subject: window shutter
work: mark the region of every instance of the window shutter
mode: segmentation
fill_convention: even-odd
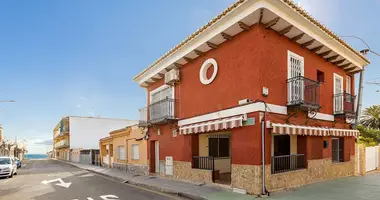
[[[135,144],[136,145],[132,145],[132,155],[134,160],[138,160],[139,158],[139,145]]]

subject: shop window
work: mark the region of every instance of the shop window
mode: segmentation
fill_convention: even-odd
[[[325,81],[324,76],[324,72],[317,70],[317,81],[323,83],[324,83],[324,79]]]
[[[344,138],[332,138],[332,161],[335,162],[344,162]]]
[[[230,157],[230,138],[209,138],[209,156],[218,157]]]

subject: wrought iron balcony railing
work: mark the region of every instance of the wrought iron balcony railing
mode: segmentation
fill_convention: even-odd
[[[176,116],[177,116],[175,112],[176,111],[175,106],[176,108],[176,99],[167,98],[160,101],[153,103],[147,107],[140,109],[140,116],[139,125],[142,126],[146,126],[154,124],[159,124],[166,123],[171,120],[177,120]]]
[[[298,77],[294,77],[287,80],[288,90],[288,101],[287,105],[296,107],[296,106],[310,110],[315,110],[320,108],[320,83],[316,81],[300,76],[296,76]]]
[[[334,95],[333,99],[334,103],[334,115],[338,115],[355,116],[355,104],[356,96],[348,93],[340,93],[342,94],[338,94]]]
[[[305,161],[305,155],[303,154],[295,154],[297,155],[292,155],[276,156],[272,157],[271,166],[272,170],[272,174],[285,172],[290,171],[299,170],[297,169],[302,169],[306,168]]]

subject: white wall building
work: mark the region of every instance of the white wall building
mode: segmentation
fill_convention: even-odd
[[[129,126],[133,125],[138,124],[138,121],[134,120],[105,118],[83,117],[69,116],[71,117],[65,117],[58,123],[56,127],[53,131],[54,139],[53,146],[56,158],[61,159],[69,160],[75,162],[79,162],[79,149],[99,149],[99,141],[100,139],[108,136],[109,132]]]

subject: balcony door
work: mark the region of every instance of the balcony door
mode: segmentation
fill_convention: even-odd
[[[170,109],[171,103],[171,101],[165,101],[163,100],[168,99],[172,100],[174,96],[174,92],[172,87],[165,85],[151,92],[150,96],[150,100],[151,106],[149,110],[150,110],[150,120],[159,119],[166,116],[173,116],[174,111],[174,109]],[[173,113],[171,113],[169,112],[173,112]]]
[[[343,77],[336,74],[334,74],[334,97],[340,97],[338,98],[334,98],[334,113],[339,113],[343,112],[343,101],[344,95],[342,95],[343,93]]]
[[[304,75],[304,58],[296,54],[289,51],[288,52],[288,79],[296,79],[296,77],[303,77]],[[301,100],[302,102],[304,99],[304,82],[301,80],[303,79],[299,79],[295,81],[288,88],[288,102],[297,101]]]

